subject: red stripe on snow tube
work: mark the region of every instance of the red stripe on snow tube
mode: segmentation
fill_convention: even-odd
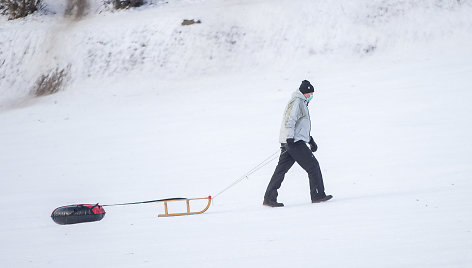
[[[52,212],[51,217],[57,224],[65,225],[70,224],[99,221],[105,216],[105,211],[102,207],[97,204],[93,205],[94,204],[79,204],[73,205],[64,206],[57,208]]]

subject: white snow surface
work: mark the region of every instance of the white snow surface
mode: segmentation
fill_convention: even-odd
[[[96,2],[88,16],[79,20],[64,19],[58,3],[50,0],[50,12],[12,21],[0,17],[0,245],[0,267],[411,267],[472,267],[472,162],[472,123],[472,5],[470,1],[310,1],[180,0],[116,12],[100,9]],[[50,212],[62,205],[89,203],[111,204],[174,197],[204,197],[218,193],[277,150],[279,127],[285,104],[304,78],[316,85],[315,97],[309,107],[312,119],[312,134],[320,148],[315,154],[321,165],[327,193],[335,198],[323,204],[310,204],[307,174],[296,164],[288,173],[278,195],[285,208],[262,207],[263,195],[276,164],[276,160],[217,197],[206,214],[158,219],[163,204],[106,207],[106,217],[99,222],[60,226],[51,221]],[[69,66],[69,77],[62,91],[46,97],[32,97],[30,93],[38,77],[56,68]],[[199,19],[203,23],[181,27],[182,19]],[[176,213],[182,206],[170,206]],[[195,203],[196,210],[205,204]]]

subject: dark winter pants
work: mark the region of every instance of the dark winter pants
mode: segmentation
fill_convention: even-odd
[[[279,158],[279,161],[272,177],[269,183],[265,194],[264,199],[269,200],[276,201],[278,194],[277,190],[279,189],[284,179],[285,175],[295,162],[296,162],[308,173],[311,199],[314,200],[320,197],[324,197],[325,196],[322,176],[319,164],[317,160],[314,156],[311,151],[303,141],[299,141],[289,146],[287,151],[284,145],[281,148],[281,154]]]

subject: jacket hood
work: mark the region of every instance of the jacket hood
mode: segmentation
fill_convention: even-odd
[[[302,93],[298,90],[294,92],[293,91],[292,98],[299,98],[306,102],[307,100],[303,94],[304,93]]]

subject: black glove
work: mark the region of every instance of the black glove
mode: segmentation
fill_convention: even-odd
[[[310,136],[310,140],[309,142],[310,148],[312,152],[316,152],[318,148],[317,144],[314,142],[316,141],[314,141],[312,136]]]
[[[295,143],[293,138],[288,138],[286,141],[286,143],[284,145],[285,150],[288,151],[290,147],[294,145],[294,143]]]

